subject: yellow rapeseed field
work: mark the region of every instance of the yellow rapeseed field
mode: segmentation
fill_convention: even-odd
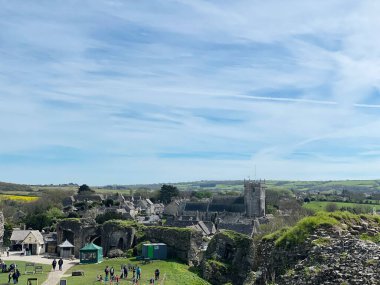
[[[0,194],[0,200],[12,200],[20,202],[24,202],[26,203],[35,201],[39,199],[39,197],[35,196],[30,196],[16,195],[4,194]]]

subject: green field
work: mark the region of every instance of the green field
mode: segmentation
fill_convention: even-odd
[[[361,206],[370,207],[371,209],[374,208],[377,210],[380,210],[380,205],[370,204],[348,203],[350,202],[338,202],[320,201],[311,201],[313,202],[305,203],[303,205],[304,208],[316,211],[321,211],[325,210],[326,205],[333,203],[337,205],[339,207],[337,208],[344,207],[350,207],[352,208],[357,206]]]
[[[142,277],[139,283],[139,285],[149,284],[149,279],[153,277],[155,269],[159,268],[160,272],[161,281],[164,276],[166,276],[164,282],[160,282],[156,284],[175,285],[207,285],[211,284],[202,279],[194,273],[189,271],[189,266],[172,261],[153,261],[152,263],[144,265],[135,261],[135,259],[108,259],[99,264],[83,265],[77,265],[71,268],[67,273],[71,275],[71,271],[82,270],[85,272],[85,276],[72,276],[65,278],[70,285],[99,284],[101,283],[96,281],[97,274],[104,276],[104,270],[107,265],[110,267],[113,266],[116,274],[120,275],[120,269],[122,264],[134,264],[140,266],[142,270]],[[131,279],[132,275],[130,272],[128,277],[129,278],[118,283],[121,285],[128,285],[132,284]]]
[[[6,263],[8,266],[12,263],[14,262],[19,270],[21,274],[21,275],[19,279],[19,284],[27,284],[27,279],[33,277],[34,277],[38,278],[39,284],[42,284],[47,278],[48,273],[50,273],[51,267],[50,265],[40,264],[38,264],[43,266],[43,273],[39,274],[25,274],[25,264],[28,262],[20,261],[8,261],[7,259]],[[7,284],[8,280],[8,273],[0,273],[0,284]],[[13,284],[13,280],[11,280],[11,284]]]

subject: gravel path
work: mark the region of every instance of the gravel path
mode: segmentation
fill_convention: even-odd
[[[77,264],[79,262],[71,261],[65,261],[63,265],[63,270],[61,271],[58,270],[50,272],[47,279],[42,285],[55,285],[59,283],[59,281],[63,276],[65,272],[73,266]]]
[[[31,262],[43,264],[51,264],[53,259],[42,256],[35,255],[33,256],[22,256],[21,257],[20,252],[11,252],[9,257],[2,255],[0,258],[4,260],[4,261],[11,260],[15,260]],[[50,272],[47,279],[42,285],[55,285],[59,283],[59,281],[68,269],[69,269],[73,266],[79,263],[79,260],[75,259],[76,260],[66,260],[64,259],[63,267],[63,271],[58,270]],[[58,269],[58,264],[57,267]]]

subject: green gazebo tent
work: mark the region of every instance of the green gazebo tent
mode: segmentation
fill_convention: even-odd
[[[80,248],[80,263],[83,264],[98,263],[102,262],[103,258],[103,251],[102,247],[96,245],[92,243],[88,243],[90,244],[86,244],[81,250]]]

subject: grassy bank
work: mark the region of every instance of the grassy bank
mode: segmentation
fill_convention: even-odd
[[[51,267],[50,265],[40,264],[36,264],[38,265],[42,265],[43,267],[43,273],[35,274],[25,274],[25,264],[29,262],[19,261],[8,261],[7,259],[6,263],[8,266],[12,263],[14,262],[19,270],[21,274],[21,275],[19,279],[19,284],[27,284],[27,279],[30,278],[38,278],[38,279],[39,284],[41,284],[47,279],[47,275],[50,273]],[[0,273],[0,284],[7,284],[8,280],[8,273]],[[13,280],[11,280],[11,284],[13,284]]]
[[[104,270],[106,266],[113,266],[116,274],[120,275],[120,269],[122,264],[132,264],[140,266],[142,270],[142,277],[140,283],[142,285],[149,284],[149,279],[154,276],[154,271],[158,268],[161,273],[161,279],[165,276],[164,284],[160,282],[157,284],[174,285],[180,284],[183,285],[209,285],[209,283],[199,277],[194,273],[189,271],[189,266],[173,261],[154,261],[151,263],[144,265],[132,258],[133,259],[108,259],[99,264],[81,265],[77,265],[71,268],[67,273],[71,275],[71,271],[81,270],[85,272],[84,276],[67,277],[66,279],[70,285],[97,284],[96,279],[97,275],[104,275]],[[132,274],[130,273],[127,280],[123,280],[118,284],[123,285],[132,284],[131,281]]]

